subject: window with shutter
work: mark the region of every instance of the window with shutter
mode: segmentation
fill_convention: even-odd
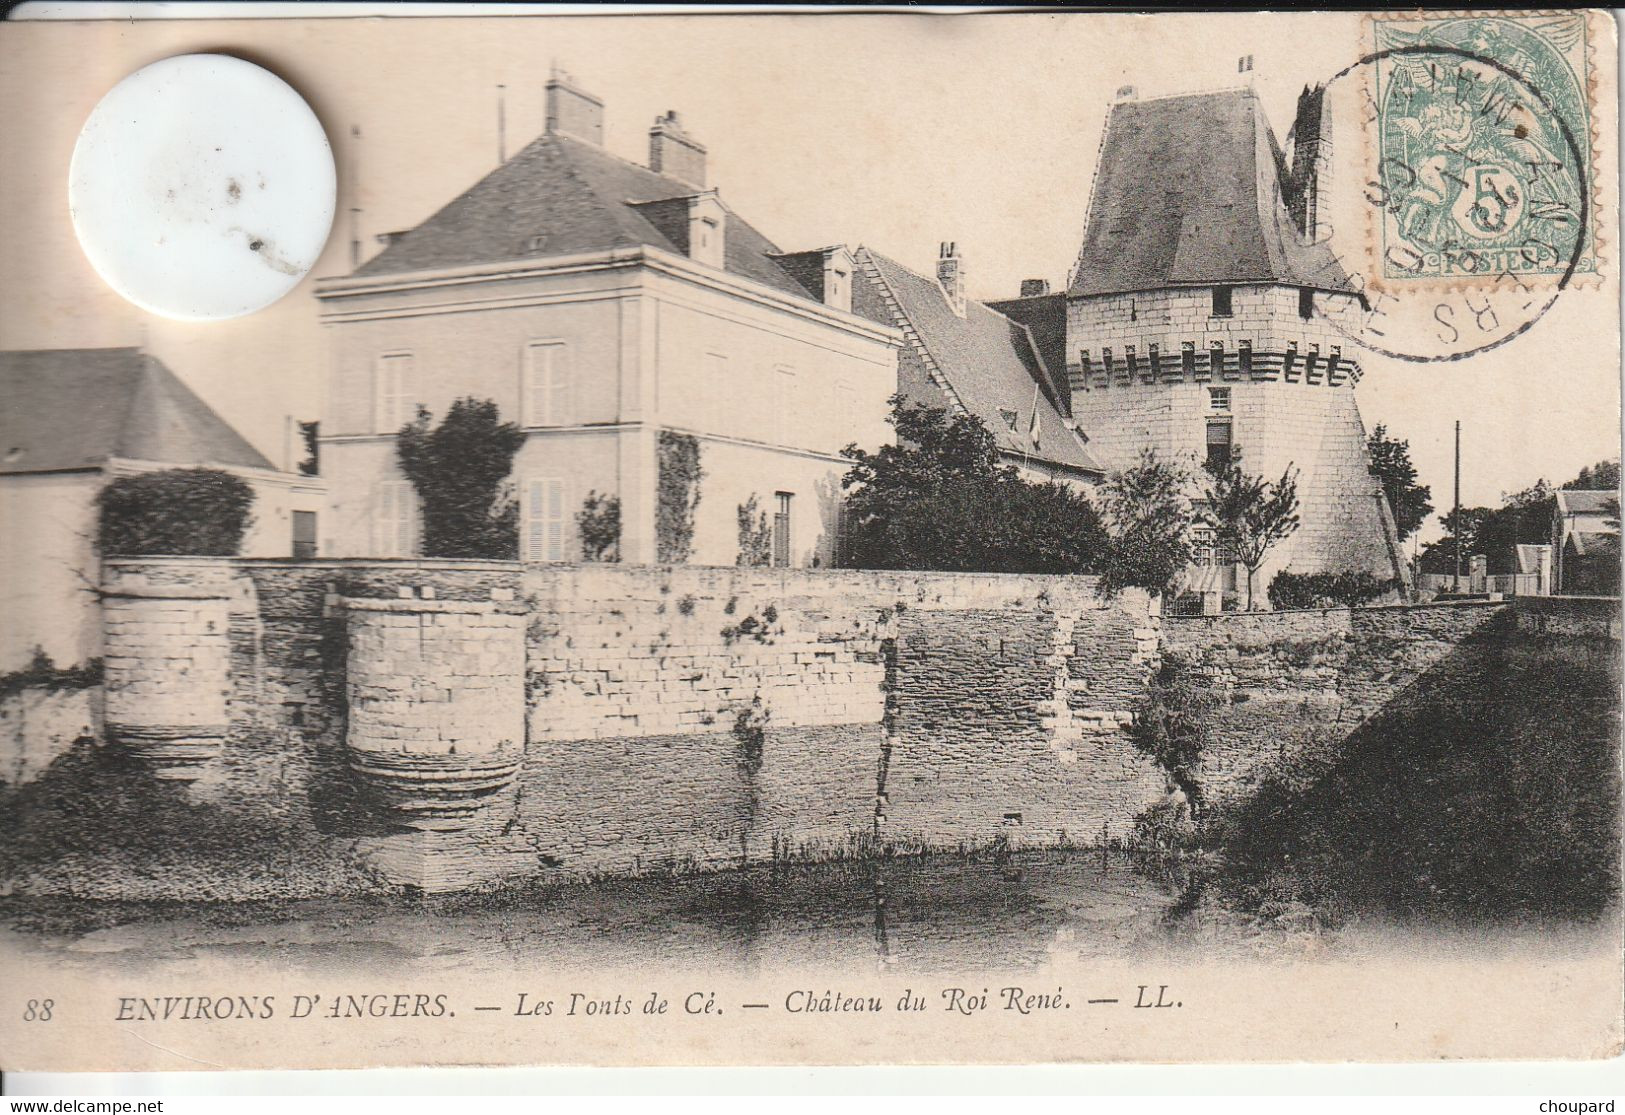
[[[570,385],[568,372],[567,349],[562,341],[537,341],[527,344],[524,356],[524,385],[523,394],[524,422],[527,426],[565,425],[571,420],[568,394]]]
[[[524,506],[523,559],[527,561],[566,561],[565,543],[564,482],[557,478],[532,478],[527,482]]]
[[[1228,419],[1216,419],[1207,421],[1206,432],[1206,466],[1211,469],[1228,467],[1233,458],[1232,431],[1232,422]]]
[[[773,527],[773,565],[780,567],[788,567],[791,563],[791,543],[790,534],[792,493],[778,492],[776,496],[776,510]]]
[[[384,434],[396,432],[413,418],[412,402],[414,358],[411,353],[387,353],[379,358],[375,371],[374,397],[375,407],[375,432]]]
[[[377,557],[409,557],[415,555],[415,534],[416,496],[409,481],[389,480],[381,483],[375,494],[373,512],[373,548]]]

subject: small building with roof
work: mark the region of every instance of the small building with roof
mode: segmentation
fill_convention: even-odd
[[[1620,584],[1620,496],[1615,490],[1563,490],[1556,491],[1552,528],[1552,551],[1554,592],[1572,595],[1613,595],[1618,593]]]
[[[241,552],[247,556],[315,556],[324,489],[319,478],[280,471],[158,359],[136,348],[3,351],[0,357],[0,507],[1,566],[7,571],[0,585],[0,672],[25,665],[38,647],[61,665],[76,664],[99,653],[96,495],[111,478],[176,467],[209,467],[229,472],[250,482],[256,497]]]
[[[409,556],[417,553],[417,499],[396,462],[396,434],[421,404],[438,419],[461,396],[490,399],[527,433],[512,472],[521,515],[520,558],[531,561],[581,561],[577,516],[590,495],[619,498],[621,561],[733,565],[741,556],[740,510],[751,501],[769,516],[775,565],[829,565],[839,552],[841,449],[851,442],[873,449],[888,439],[886,399],[896,390],[897,330],[853,311],[854,259],[840,245],[785,252],[731,207],[707,177],[707,153],[674,112],[661,115],[650,129],[648,165],[629,162],[604,148],[603,104],[566,75],[555,73],[546,85],[546,132],[347,277],[322,280],[317,291],[333,345],[327,413],[322,424],[322,464],[332,483],[332,535],[340,556]],[[686,481],[663,475],[663,443],[689,438],[699,451],[698,503],[686,555],[661,534],[662,500]]]
[[[964,295],[964,261],[952,243],[940,247],[936,278],[926,277],[865,246],[854,253],[860,278],[852,306],[859,313],[902,331],[903,344],[898,356],[898,390],[908,401],[978,418],[993,435],[1002,461],[1030,480],[1059,482],[1084,489],[1093,488],[1105,471],[1088,450],[1085,437],[1070,423],[1067,398],[1029,326]]]

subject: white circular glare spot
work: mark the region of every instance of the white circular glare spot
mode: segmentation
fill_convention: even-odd
[[[153,313],[184,320],[220,320],[251,313],[279,300],[310,270],[325,245],[334,216],[336,180],[332,150],[318,119],[298,93],[264,68],[224,55],[191,53],[156,62],[125,78],[99,102],[80,133],[70,168],[69,204],[80,246],[103,279],[128,300]]]

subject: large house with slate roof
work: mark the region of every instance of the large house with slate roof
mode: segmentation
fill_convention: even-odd
[[[0,672],[26,664],[37,646],[65,666],[99,655],[100,633],[95,546],[97,493],[111,478],[173,467],[210,467],[230,472],[249,482],[256,496],[241,553],[261,557],[315,556],[324,489],[320,479],[279,470],[156,358],[135,348],[0,351],[0,521],[7,527],[0,534]]]
[[[591,493],[620,498],[622,561],[648,563],[658,560],[659,439],[663,430],[696,439],[702,473],[690,562],[733,565],[740,552],[739,508],[753,497],[771,519],[774,562],[793,566],[830,565],[839,548],[841,448],[852,442],[874,449],[887,440],[887,400],[897,387],[898,330],[854,311],[854,258],[841,246],[784,252],[733,210],[707,180],[705,148],[686,133],[675,113],[660,116],[651,129],[648,167],[625,161],[603,148],[603,104],[561,73],[546,84],[547,126],[543,135],[350,275],[317,286],[333,345],[328,410],[321,427],[323,471],[331,479],[330,537],[339,556],[409,556],[416,553],[416,496],[396,466],[395,435],[422,404],[438,417],[460,396],[490,398],[528,433],[513,466],[524,561],[581,560],[576,516]]]
[[[417,498],[396,465],[395,435],[421,404],[439,416],[460,396],[489,398],[528,432],[514,469],[523,560],[580,560],[575,516],[592,493],[620,498],[622,561],[656,562],[662,430],[695,438],[703,473],[690,562],[732,565],[740,555],[739,508],[752,498],[773,517],[773,561],[801,567],[839,558],[841,446],[884,443],[890,394],[978,417],[993,432],[1003,459],[1030,477],[1088,488],[1147,449],[1194,463],[1239,454],[1247,471],[1275,478],[1290,464],[1299,470],[1301,528],[1271,554],[1257,584],[1279,571],[1361,571],[1409,579],[1380,486],[1370,474],[1355,392],[1361,369],[1347,337],[1365,306],[1327,245],[1325,206],[1331,137],[1319,90],[1304,91],[1288,160],[1251,89],[1140,101],[1127,89],[1108,114],[1082,247],[1064,292],[1032,279],[1013,300],[985,303],[966,297],[964,260],[945,243],[933,278],[865,247],[782,251],[730,208],[706,177],[706,152],[671,112],[652,126],[647,167],[623,160],[603,148],[603,104],[560,73],[546,84],[547,129],[537,140],[351,274],[317,286],[334,352],[322,457],[332,485],[329,537],[338,556],[415,555]],[[1191,587],[1234,591],[1236,566],[1207,545]]]
[[[1252,89],[1141,100],[1127,87],[1109,110],[1082,245],[1064,295],[1049,294],[1040,281],[1024,285],[1024,297],[992,306],[1028,326],[1053,368],[1065,370],[1070,418],[1088,435],[1088,452],[1109,470],[1131,466],[1145,447],[1194,465],[1238,453],[1246,471],[1276,479],[1289,464],[1299,469],[1300,528],[1269,555],[1256,583],[1265,587],[1275,572],[1367,571],[1382,580],[1410,578],[1380,485],[1369,473],[1365,430],[1353,393],[1362,373],[1350,335],[1357,333],[1363,300],[1329,248],[1325,206],[1331,137],[1320,89],[1310,89],[1300,98],[1290,162],[1279,145]],[[1235,588],[1236,567],[1207,547],[1191,587],[1223,592]]]

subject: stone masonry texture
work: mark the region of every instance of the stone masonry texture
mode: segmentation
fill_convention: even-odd
[[[224,745],[194,783],[161,783],[120,766],[120,746],[77,741],[31,772],[15,816],[94,828],[96,809],[54,819],[51,800],[107,800],[108,824],[136,806],[160,819],[153,841],[77,838],[70,853],[45,840],[7,873],[14,892],[118,898],[291,897],[397,888],[454,889],[510,879],[692,871],[779,859],[821,859],[895,850],[1086,844],[1129,835],[1135,816],[1162,793],[1162,774],[1133,747],[1128,729],[1162,655],[1176,654],[1223,693],[1203,776],[1210,801],[1244,793],[1264,761],[1314,732],[1339,732],[1404,695],[1410,680],[1446,656],[1495,652],[1496,638],[1515,632],[1541,652],[1617,653],[1618,617],[1600,602],[1333,610],[1165,619],[1141,593],[1103,600],[1089,578],[690,567],[527,565],[493,562],[131,559],[108,562],[108,587],[217,602],[225,624],[180,620],[108,665],[109,682],[212,647],[224,656]],[[501,783],[451,832],[410,828],[356,778],[355,746],[444,751],[496,747],[513,735],[520,751]],[[435,719],[460,700],[476,715]]]
[[[1464,701],[1479,699],[1473,688],[1493,659],[1516,656],[1537,671],[1557,657],[1581,656],[1616,672],[1619,649],[1618,601],[1519,597],[1515,602],[1291,611],[1209,617],[1169,617],[1164,624],[1164,654],[1178,658],[1217,691],[1221,707],[1208,723],[1201,780],[1209,805],[1245,799],[1272,762],[1286,759],[1295,748],[1334,745],[1379,712],[1406,704],[1420,691],[1416,682],[1430,671],[1448,668]]]

